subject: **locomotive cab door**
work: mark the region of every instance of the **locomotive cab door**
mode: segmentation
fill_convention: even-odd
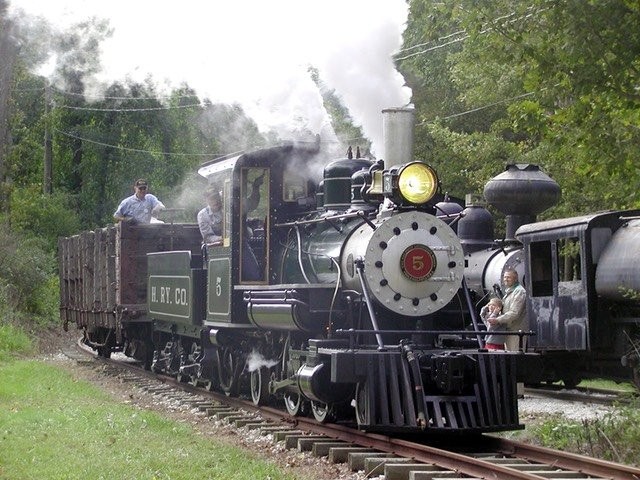
[[[584,269],[583,258],[585,237],[583,230],[575,229],[559,232],[551,238],[539,238],[529,243],[530,289],[528,299],[528,313],[530,320],[530,327],[537,334],[531,340],[532,346],[552,350],[586,351],[589,347],[588,324],[589,309],[586,285],[583,274]]]
[[[241,169],[240,213],[239,238],[240,276],[240,283],[266,283],[268,278],[269,254],[269,227],[270,193],[269,189],[270,181],[270,173],[267,168],[250,167]]]

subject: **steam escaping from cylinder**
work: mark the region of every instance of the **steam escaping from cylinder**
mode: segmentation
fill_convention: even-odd
[[[270,360],[261,355],[260,353],[254,350],[247,356],[245,371],[252,372],[258,370],[263,367],[270,368],[279,363],[275,360]]]

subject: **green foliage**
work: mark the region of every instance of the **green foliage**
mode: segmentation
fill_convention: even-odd
[[[534,427],[533,432],[543,446],[570,451],[606,460],[624,463],[631,465],[639,465],[640,452],[638,449],[640,445],[640,403],[636,400],[635,404],[619,407],[614,411],[594,420],[585,419],[580,422],[574,421],[561,421],[554,419],[546,421],[539,426]]]
[[[69,373],[41,362],[14,361],[0,364],[0,450],[2,454],[2,478],[6,480],[32,478],[61,479],[109,478],[128,479],[190,479],[194,478],[231,479],[277,478],[289,480],[293,477],[274,464],[262,461],[246,451],[198,434],[191,426],[166,419],[154,412],[137,409],[111,398],[104,392],[83,381],[77,381]]]
[[[396,58],[412,89],[422,129],[430,134],[436,123],[461,135],[472,136],[490,131],[517,148],[522,160],[539,164],[563,188],[563,202],[554,213],[558,215],[574,215],[606,208],[637,208],[640,204],[636,187],[640,179],[640,98],[637,87],[640,73],[637,53],[640,49],[640,5],[623,0],[551,2],[547,0],[479,2],[472,0],[450,3],[431,0],[412,0],[404,48]],[[422,149],[429,148],[429,142],[423,137],[417,140]],[[497,175],[501,170],[494,159],[488,159]],[[449,140],[459,142],[460,138],[453,136]]]
[[[73,202],[68,194],[56,192],[50,195],[41,193],[37,185],[33,185],[29,187],[15,189],[11,196],[11,209],[9,218],[12,228],[26,235],[39,238],[44,241],[49,251],[55,251],[58,237],[71,235],[76,233],[80,226],[79,219],[73,208]]]
[[[28,237],[10,232],[5,224],[0,230],[0,286],[3,293],[6,307],[14,310],[19,320],[21,315],[28,315],[33,320],[46,323],[57,317],[56,294],[57,285],[52,278],[55,271],[55,257],[42,238]]]
[[[334,90],[329,88],[321,79],[318,70],[310,67],[308,70],[312,79],[317,86],[321,94],[323,100],[323,104],[331,120],[332,127],[341,144],[339,150],[346,153],[348,148],[353,146],[353,154],[356,155],[356,147],[360,147],[360,151],[362,158],[370,154],[371,142],[365,138],[361,127],[355,125],[353,120],[350,115],[348,110],[343,104],[341,100]]]

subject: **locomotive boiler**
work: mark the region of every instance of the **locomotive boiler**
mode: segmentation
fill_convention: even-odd
[[[222,195],[223,213],[222,242],[194,249],[192,229],[180,238],[168,225],[156,249],[145,248],[146,264],[136,265],[146,280],[146,305],[92,303],[99,316],[79,317],[74,295],[65,293],[61,311],[66,322],[73,321],[84,331],[85,341],[105,354],[122,349],[154,370],[231,395],[249,395],[255,404],[282,403],[290,415],[313,415],[317,421],[352,421],[365,430],[440,433],[475,433],[523,428],[518,421],[516,383],[538,358],[524,352],[489,353],[477,344],[454,346],[443,340],[469,333],[453,329],[448,317],[473,318],[475,305],[470,301],[461,302],[466,261],[463,246],[455,231],[458,214],[437,215],[446,209],[439,178],[433,168],[412,158],[412,111],[393,109],[384,112],[385,161],[375,161],[351,156],[327,163],[318,144],[292,143],[218,159],[203,165],[198,172]],[[65,269],[63,287],[86,285],[84,269]],[[121,237],[155,226],[114,226]],[[325,164],[320,179],[310,172],[317,163]],[[107,249],[94,247],[94,259]]]

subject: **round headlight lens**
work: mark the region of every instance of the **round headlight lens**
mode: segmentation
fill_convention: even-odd
[[[414,204],[422,204],[427,202],[434,196],[437,190],[437,177],[434,170],[426,164],[419,162],[414,162],[403,167],[399,173],[398,186],[400,193],[405,200]]]

